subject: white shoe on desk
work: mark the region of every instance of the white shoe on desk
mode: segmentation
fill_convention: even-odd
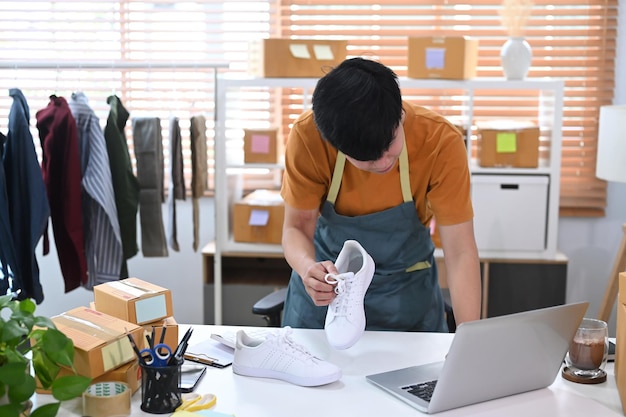
[[[328,384],[336,381],[341,378],[342,373],[340,368],[333,364],[322,360],[309,353],[305,347],[295,342],[291,337],[292,329],[286,326],[267,336],[265,340],[251,338],[242,330],[238,330],[233,363],[233,372],[239,375],[278,379],[298,385],[305,386],[316,386]]]

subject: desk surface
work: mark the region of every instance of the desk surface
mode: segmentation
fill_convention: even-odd
[[[325,386],[305,388],[277,380],[247,377],[234,374],[231,367],[221,369],[209,367],[196,393],[214,393],[217,397],[217,403],[213,410],[242,417],[279,417],[360,416],[364,417],[389,416],[399,417],[424,415],[367,382],[364,375],[417,364],[443,360],[452,339],[453,334],[393,332],[366,332],[360,341],[351,348],[343,351],[334,350],[327,343],[323,330],[311,330],[295,329],[293,337],[316,355],[342,367],[343,375],[339,381]],[[442,417],[469,416],[494,417],[539,416],[624,416],[613,373],[613,365],[609,363],[607,382],[596,385],[577,384],[564,380],[559,374],[552,385],[547,388],[435,414]],[[208,338],[213,331],[236,329],[231,326],[199,326],[194,326],[191,344],[200,342]],[[58,417],[82,416],[82,402],[78,399],[62,403]],[[131,416],[152,416],[140,410],[141,394],[140,388],[132,397]],[[35,403],[45,403],[51,401],[51,396],[36,394]],[[186,326],[180,325],[183,334]]]

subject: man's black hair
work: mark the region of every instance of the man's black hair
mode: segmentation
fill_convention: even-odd
[[[371,161],[379,159],[389,147],[400,122],[402,113],[402,100],[397,75],[389,68],[377,62],[361,58],[352,58],[344,61],[319,80],[313,93],[312,102],[315,123],[323,138],[346,155],[361,161]]]

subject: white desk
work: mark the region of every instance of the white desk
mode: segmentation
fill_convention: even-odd
[[[352,416],[367,417],[390,416],[396,417],[425,415],[365,381],[365,375],[401,367],[441,360],[445,355],[452,339],[452,334],[390,332],[366,332],[361,340],[350,349],[342,351],[333,350],[327,343],[322,330],[304,330],[298,329],[293,331],[295,339],[309,348],[311,352],[342,367],[343,375],[340,381],[324,386],[305,388],[277,380],[246,377],[234,374],[231,367],[221,369],[209,367],[196,393],[214,393],[217,397],[217,403],[213,410],[242,417],[289,417]],[[535,417],[574,416],[588,417],[623,416],[622,410],[613,372],[613,364],[608,364],[608,382],[596,385],[581,385],[564,380],[559,374],[549,388],[504,398],[436,414],[441,417],[460,416],[503,417],[531,416]],[[234,329],[228,326],[200,326],[195,326],[191,344],[200,342],[219,329]],[[62,403],[59,417],[82,416],[82,402],[78,399]],[[132,397],[131,416],[155,416],[141,411],[141,388]],[[46,395],[36,395],[35,402],[43,403],[51,401],[51,397]],[[183,334],[186,327],[182,325],[179,334]]]

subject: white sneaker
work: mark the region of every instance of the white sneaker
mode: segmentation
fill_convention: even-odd
[[[296,343],[291,337],[292,329],[288,326],[273,333],[269,334],[265,340],[253,339],[242,330],[238,330],[233,363],[233,372],[237,374],[247,376],[280,379],[300,386],[317,386],[331,383],[340,379],[342,374],[340,368],[335,365],[315,357],[303,346]]]
[[[335,291],[337,295],[328,307],[325,323],[325,331],[329,344],[337,349],[347,349],[356,343],[360,338],[365,330],[366,320],[363,301],[367,290],[372,280],[375,269],[374,260],[356,240],[346,240],[335,263],[339,274],[326,274],[325,281],[335,285]]]

